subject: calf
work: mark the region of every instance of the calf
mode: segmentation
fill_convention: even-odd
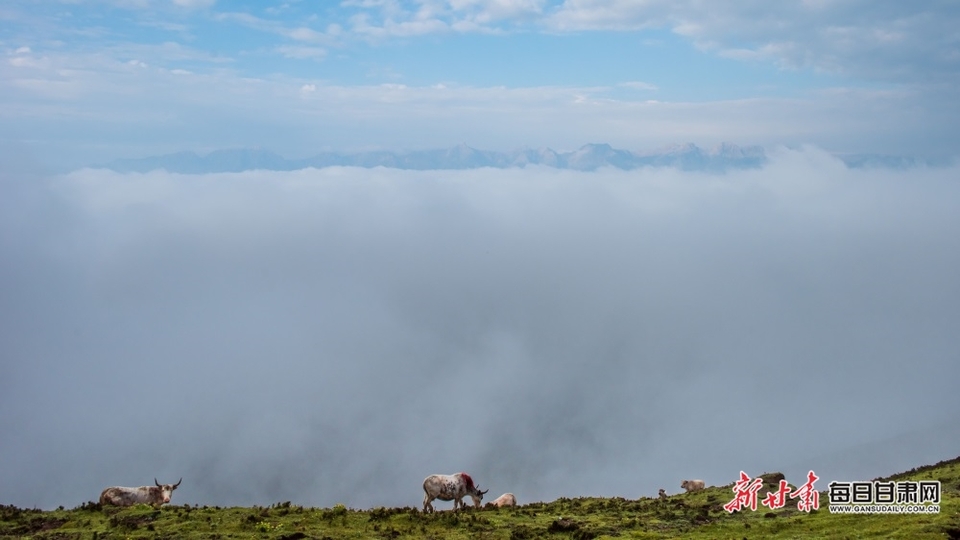
[[[130,506],[137,504],[148,504],[157,507],[170,502],[172,493],[182,482],[182,478],[175,484],[159,484],[155,478],[156,486],[128,487],[108,487],[101,494],[99,501],[101,505]]]
[[[663,488],[660,488],[659,491],[658,495],[660,500],[665,500],[669,497],[668,496]]]
[[[681,488],[685,489],[688,493],[705,489],[705,484],[703,480],[695,479],[697,480],[685,480],[681,482]]]
[[[483,495],[488,491],[480,491],[478,486],[475,486],[473,480],[467,473],[462,472],[451,475],[430,475],[423,481],[423,489],[425,493],[423,504],[423,512],[434,511],[432,502],[435,498],[444,501],[454,500],[454,511],[465,506],[461,498],[470,494],[476,508],[480,507]]]
[[[490,507],[494,507],[498,508],[507,507],[513,507],[517,506],[516,497],[511,493],[505,493],[485,506]]]

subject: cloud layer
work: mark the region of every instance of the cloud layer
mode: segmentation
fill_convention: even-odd
[[[960,441],[957,398],[960,246],[957,169],[851,170],[819,149],[778,150],[764,169],[717,175],[661,170],[577,172],[533,167],[522,170],[416,171],[339,168],[209,175],[127,174],[86,170],[43,181],[5,172],[0,200],[0,359],[0,501],[25,506],[72,506],[96,498],[103,487],[185,479],[173,502],[246,506],[287,500],[310,505],[419,505],[423,476],[467,470],[490,492],[513,491],[524,502],[582,495],[648,496],[692,476],[723,485],[738,473],[780,469],[795,477],[813,468],[826,479],[859,479],[948,457]]]
[[[748,60],[772,61],[789,68],[812,68],[876,80],[916,84],[935,82],[956,84],[960,68],[960,37],[953,29],[960,18],[960,9],[946,4],[906,4],[894,1],[870,2],[865,1],[837,2],[814,0],[773,5],[764,2],[746,1],[719,4],[694,0],[638,2],[627,0],[566,0],[545,18],[546,24],[561,30],[631,30],[667,26],[674,32],[692,39],[697,46],[730,57]]]

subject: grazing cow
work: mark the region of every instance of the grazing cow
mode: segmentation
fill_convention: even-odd
[[[431,503],[435,499],[445,501],[454,500],[454,511],[465,506],[461,498],[470,494],[476,508],[480,507],[483,495],[489,490],[481,492],[467,473],[462,472],[452,475],[430,475],[423,481],[423,487],[425,494],[423,504],[423,512],[435,511]]]
[[[129,506],[137,504],[148,504],[158,507],[171,501],[172,492],[182,483],[182,478],[175,484],[159,484],[155,478],[156,487],[150,486],[134,487],[111,487],[107,488],[102,492],[99,500],[101,505]]]
[[[669,497],[668,496],[663,488],[660,488],[659,491],[658,495],[660,500],[665,500]]]
[[[516,497],[511,493],[506,493],[491,502],[487,503],[486,507],[494,507],[498,508],[507,507],[513,507],[517,506]]]
[[[687,493],[688,493],[705,489],[705,484],[703,480],[696,479],[698,480],[685,480],[681,482],[681,488],[685,489]]]

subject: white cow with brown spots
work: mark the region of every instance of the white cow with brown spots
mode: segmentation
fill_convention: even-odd
[[[681,488],[685,489],[687,493],[688,493],[705,489],[705,484],[703,480],[696,479],[694,480],[685,480],[681,482]]]
[[[480,507],[483,495],[488,491],[481,491],[474,483],[471,477],[466,473],[462,472],[451,475],[430,475],[423,481],[423,487],[425,494],[423,504],[423,512],[433,512],[432,500],[437,499],[444,501],[454,500],[454,511],[464,507],[462,499],[465,495],[470,495],[476,508]]]
[[[182,482],[182,478],[175,484],[159,484],[155,478],[156,486],[128,487],[109,487],[102,492],[99,500],[101,505],[130,506],[138,504],[148,504],[157,507],[170,502],[172,493]]]

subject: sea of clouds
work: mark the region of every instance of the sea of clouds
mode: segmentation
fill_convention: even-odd
[[[0,503],[47,508],[95,500],[104,486],[183,481],[174,504],[249,505],[285,501],[314,506],[419,506],[422,479],[429,474],[468,471],[492,496],[511,490],[521,502],[590,495],[635,497],[677,492],[684,477],[727,485],[740,474],[780,470],[797,484],[809,468],[828,481],[867,479],[954,456],[960,444],[960,182],[959,168],[852,169],[817,148],[776,149],[762,169],[713,174],[663,169],[576,171],[542,168],[439,171],[339,168],[190,175],[83,170],[48,178],[5,170],[0,185]]]

